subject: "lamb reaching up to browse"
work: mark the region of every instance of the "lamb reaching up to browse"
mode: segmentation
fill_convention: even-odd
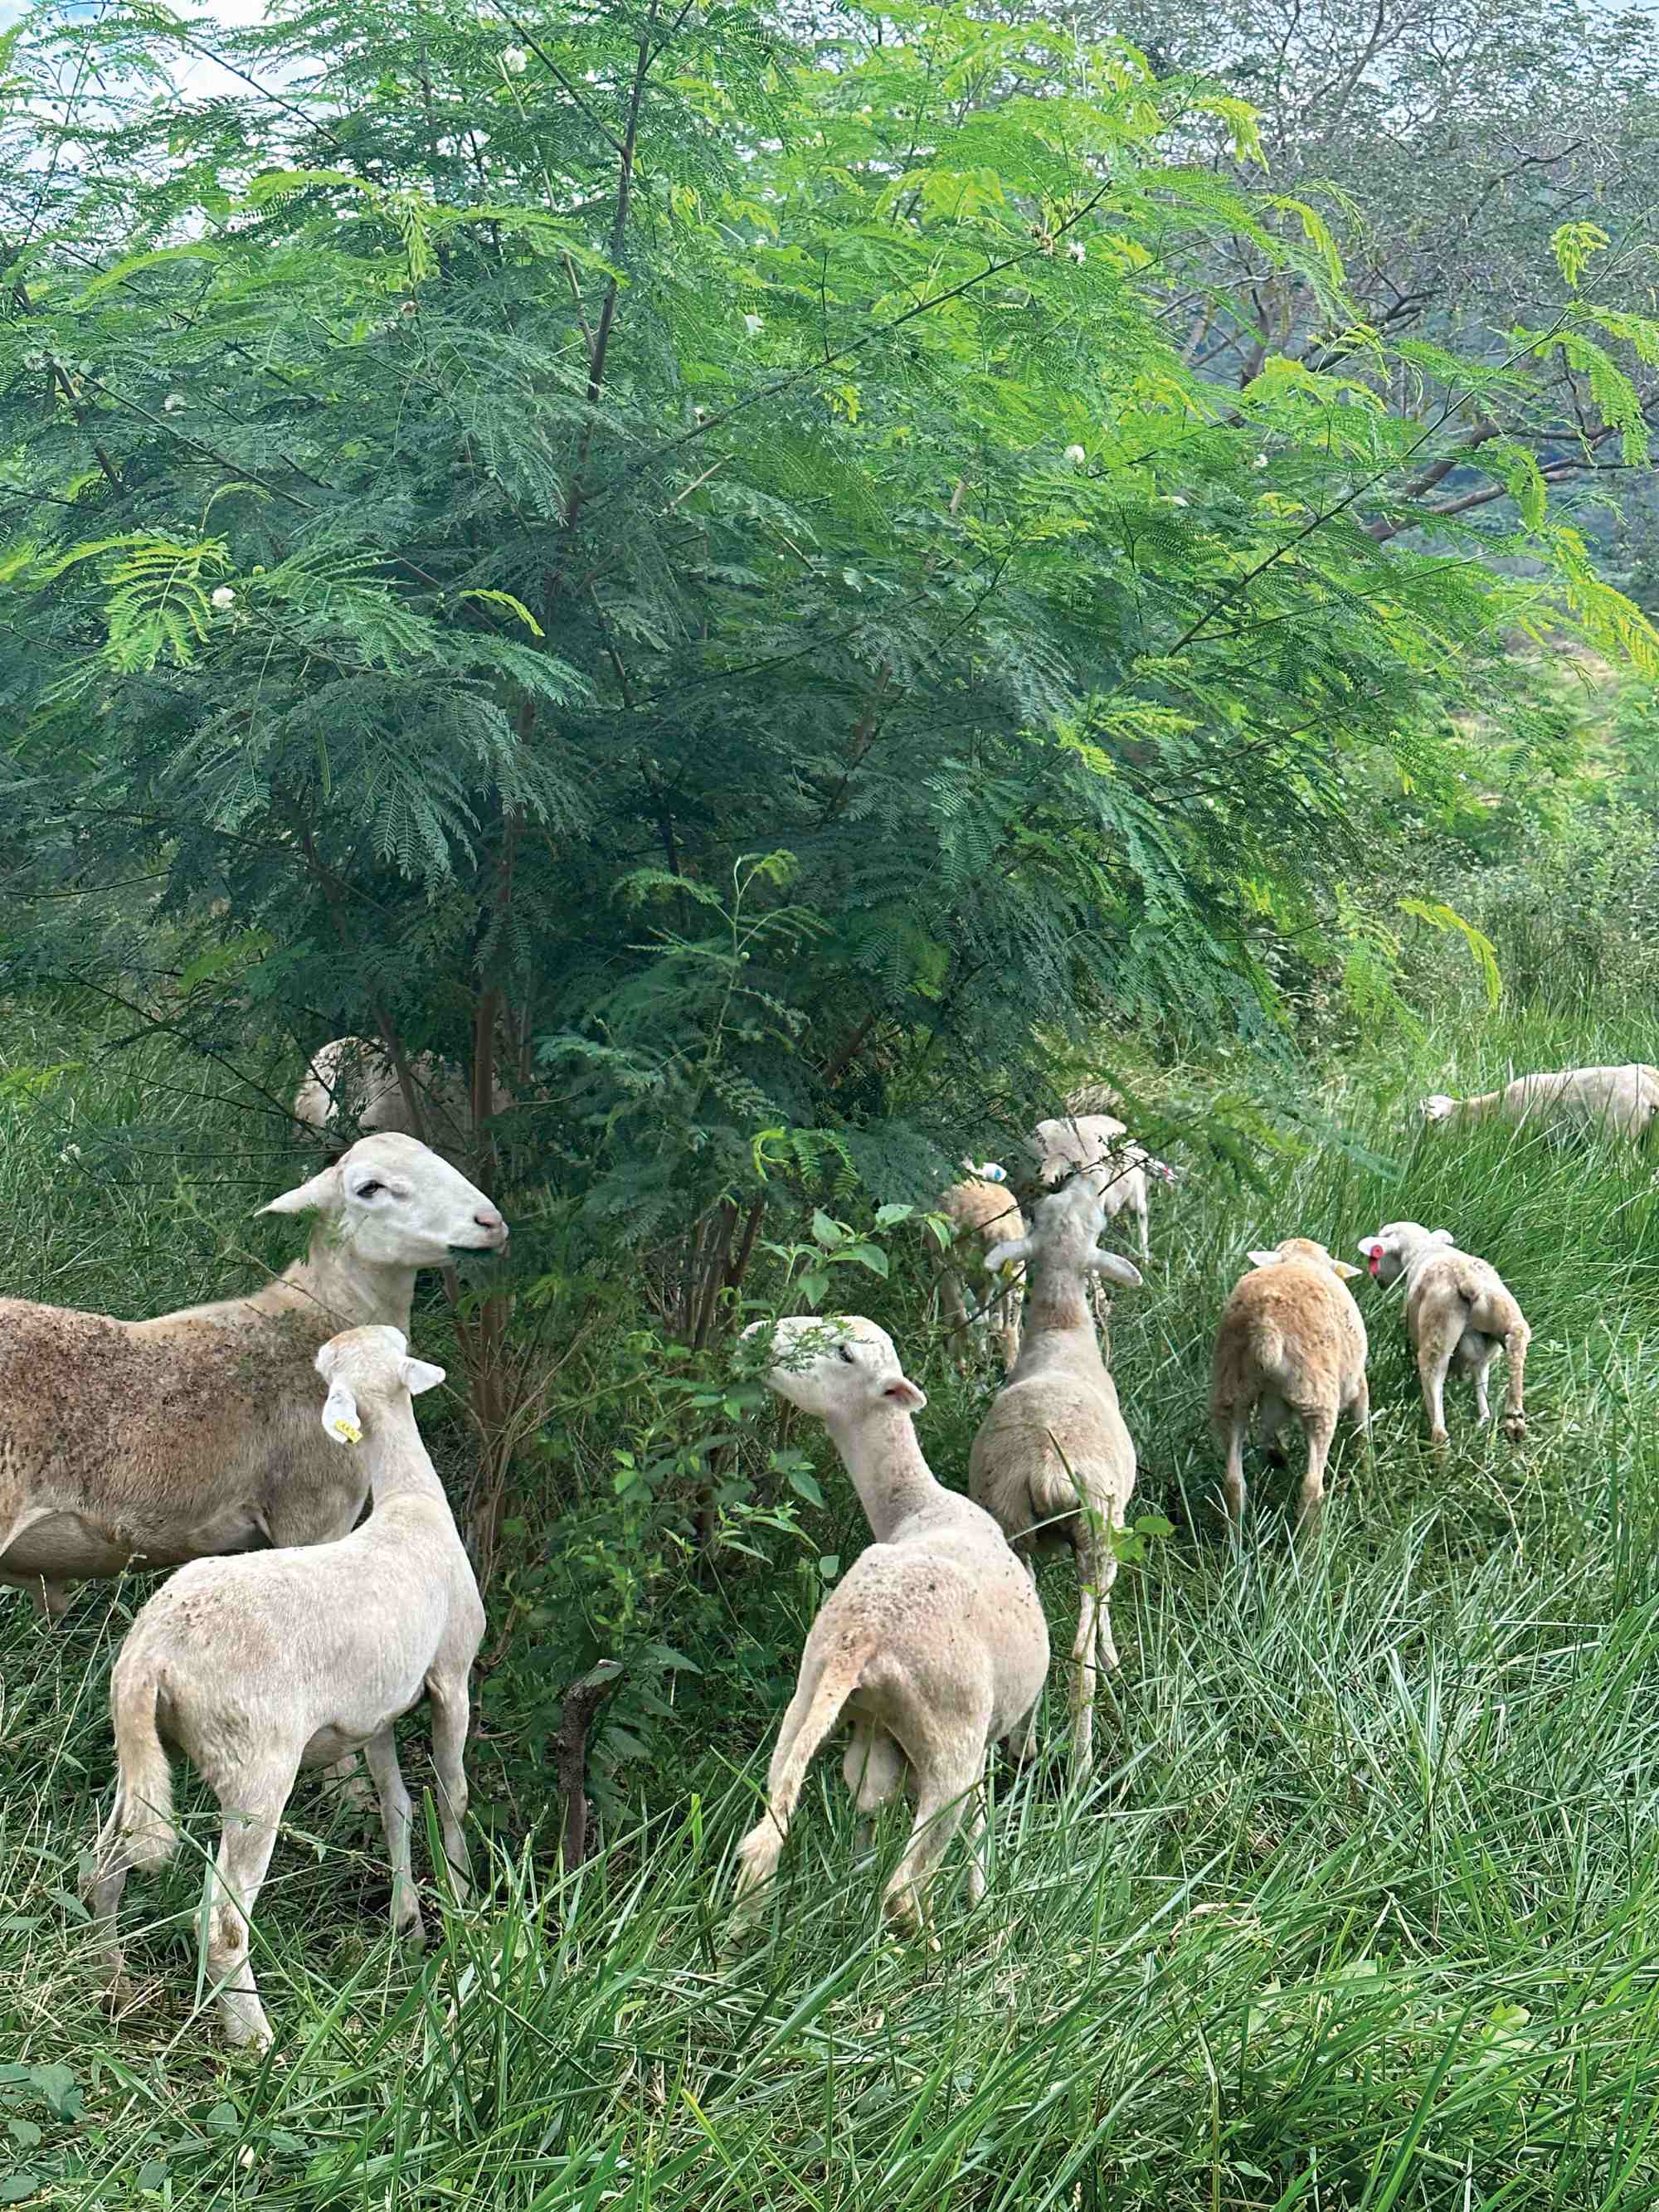
[[[1423,1099],[1420,1110],[1428,1123],[1456,1128],[1494,1117],[1513,1126],[1531,1123],[1617,1137],[1636,1143],[1646,1137],[1659,1110],[1659,1069],[1644,1062],[1528,1074],[1498,1090],[1460,1099],[1441,1093]]]
[[[1242,1525],[1246,1498],[1242,1449],[1253,1413],[1261,1412],[1261,1443],[1276,1457],[1279,1432],[1293,1413],[1307,1436],[1308,1460],[1297,1522],[1300,1532],[1316,1528],[1322,1508],[1324,1473],[1339,1414],[1346,1413],[1363,1433],[1370,1419],[1365,1368],[1368,1347],[1364,1322],[1346,1282],[1360,1273],[1312,1240],[1291,1237],[1271,1250],[1251,1250],[1252,1270],[1237,1283],[1223,1311],[1214,1353],[1211,1412],[1216,1438],[1226,1453],[1225,1492],[1229,1514],[1236,1529]]]
[[[140,1611],[115,1663],[110,1692],[118,1771],[116,1796],[84,1890],[109,1987],[119,1989],[122,1960],[114,1923],[128,1872],[166,1861],[178,1841],[172,1810],[170,1753],[183,1752],[214,1790],[224,1818],[207,1928],[207,1972],[229,2040],[268,2045],[271,2036],[249,1960],[249,1923],[298,1770],[335,1762],[362,1747],[379,1796],[392,1881],[392,1932],[421,1936],[421,1914],[410,1874],[410,1801],[399,1770],[393,1723],[426,1693],[432,1705],[433,1753],[444,1848],[459,1891],[466,1878],[465,1747],[469,1716],[468,1676],[484,1628],[484,1608],[446,1498],[419,1435],[411,1399],[444,1380],[444,1370],[410,1358],[402,1332],[384,1325],[347,1330],[322,1346],[313,1363],[327,1388],[319,1422],[331,1449],[359,1460],[374,1502],[363,1527],[331,1544],[197,1561],[181,1569]]]
[[[803,1316],[751,1326],[749,1339],[772,1330],[770,1388],[826,1425],[858,1492],[875,1539],[831,1593],[812,1624],[769,1768],[767,1810],[738,1849],[738,1917],[753,1914],[757,1888],[775,1872],[811,1760],[844,1712],[853,1729],[842,1771],[861,1814],[869,1814],[905,1787],[917,1801],[910,1840],[884,1895],[887,1914],[903,1928],[921,1924],[927,1883],[972,1799],[970,1898],[976,1903],[985,1886],[979,1851],[985,1817],[980,1790],[991,1745],[1019,1737],[1041,1692],[1050,1656],[1046,1622],[1031,1583],[989,1515],[933,1478],[915,1436],[913,1417],[927,1401],[902,1372],[893,1342],[879,1327],[857,1316],[830,1321]]]
[[[1106,1216],[1085,1178],[1078,1176],[1061,1190],[1038,1201],[1029,1233],[1017,1243],[1000,1245],[986,1256],[989,1270],[1023,1261],[1030,1286],[1018,1359],[975,1437],[969,1460],[969,1493],[991,1514],[1029,1565],[1035,1549],[1054,1542],[1073,1551],[1079,1588],[1079,1614],[1073,1649],[1071,1700],[1073,1771],[1085,1774],[1091,1764],[1097,1665],[1115,1668],[1119,1660],[1109,1623],[1109,1600],[1118,1567],[1113,1534],[1123,1526],[1136,1475],[1136,1455],[1097,1334],[1089,1293],[1096,1280],[1138,1288],[1143,1279],[1131,1262],[1097,1249]]]
[[[1516,1302],[1492,1266],[1479,1257],[1456,1249],[1452,1231],[1429,1230],[1413,1221],[1387,1224],[1358,1244],[1374,1279],[1385,1286],[1405,1276],[1405,1322],[1414,1352],[1433,1444],[1439,1450],[1448,1445],[1443,1393],[1453,1359],[1472,1373],[1478,1418],[1483,1424],[1491,1419],[1487,1375],[1497,1358],[1506,1352],[1509,1362],[1505,1432],[1512,1442],[1524,1439],[1523,1376],[1530,1331]]]

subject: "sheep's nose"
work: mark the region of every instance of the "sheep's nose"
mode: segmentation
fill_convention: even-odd
[[[473,1217],[476,1225],[494,1236],[498,1242],[505,1243],[508,1233],[506,1223],[501,1213],[494,1209],[486,1207],[477,1211]]]

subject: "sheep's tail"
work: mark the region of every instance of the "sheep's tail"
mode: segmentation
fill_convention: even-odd
[[[156,1713],[160,1686],[157,1673],[141,1665],[125,1668],[118,1664],[112,1686],[111,1702],[118,1769],[117,1795],[106,1832],[112,1841],[121,1838],[123,1860],[131,1868],[160,1865],[170,1856],[179,1839],[173,1820],[171,1765],[158,1730]]]
[[[739,1846],[738,1894],[740,1899],[775,1872],[810,1763],[839,1719],[843,1706],[860,1686],[865,1668],[878,1644],[874,1637],[826,1662],[791,1737],[781,1737],[774,1753],[766,1811]]]

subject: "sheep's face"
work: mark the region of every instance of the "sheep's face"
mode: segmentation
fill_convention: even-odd
[[[1458,1102],[1446,1094],[1432,1094],[1420,1101],[1419,1110],[1425,1121],[1432,1124],[1444,1121],[1451,1115]]]
[[[449,1164],[413,1137],[380,1132],[358,1140],[337,1162],[261,1210],[288,1214],[315,1210],[330,1220],[339,1240],[368,1264],[409,1268],[444,1264],[455,1252],[500,1250],[508,1239],[507,1224],[488,1199]]]
[[[903,1375],[897,1351],[885,1331],[860,1316],[795,1316],[752,1325],[743,1333],[746,1340],[757,1341],[769,1332],[773,1362],[765,1376],[769,1387],[803,1411],[828,1421],[857,1419],[885,1406],[914,1413],[927,1403],[924,1393]]]
[[[406,1338],[396,1328],[381,1325],[359,1328],[339,1334],[319,1348],[313,1364],[328,1389],[321,1418],[325,1431],[339,1443],[361,1443],[366,1416],[372,1427],[374,1411],[407,1394],[412,1397],[445,1381],[444,1369],[408,1356]]]
[[[1249,1255],[1255,1268],[1267,1268],[1290,1261],[1320,1268],[1345,1281],[1357,1276],[1361,1271],[1332,1255],[1323,1245],[1314,1240],[1300,1237],[1289,1237],[1272,1249],[1252,1249]]]
[[[1367,1261],[1371,1277],[1385,1287],[1398,1279],[1413,1252],[1425,1244],[1449,1248],[1455,1242],[1452,1232],[1443,1230],[1431,1231],[1415,1222],[1399,1222],[1385,1224],[1373,1236],[1360,1240],[1358,1249]]]

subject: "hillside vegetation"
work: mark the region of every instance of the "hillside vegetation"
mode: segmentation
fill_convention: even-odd
[[[832,1759],[815,1770],[763,1939],[733,1954],[723,1942],[730,1850],[748,1820],[823,1559],[863,1541],[840,1468],[807,1437],[826,1500],[764,1564],[734,1561],[678,1622],[664,1711],[634,1716],[644,1755],[618,1768],[597,1859],[560,1881],[553,1780],[524,1733],[494,1724],[502,1677],[536,1672],[535,1651],[497,1650],[474,1769],[494,1882],[415,1963],[385,1940],[380,1856],[308,1785],[295,1799],[255,1931],[280,2056],[266,2066],[212,2055],[189,2015],[201,1855],[129,1893],[143,2004],[112,2032],[81,1964],[74,1875],[111,1774],[104,1695],[111,1652],[145,1586],[84,1589],[57,1635],[4,1604],[0,2105],[13,2134],[11,2195],[67,2204],[214,2203],[710,2207],[1629,2205],[1649,2202],[1659,2120],[1659,1435],[1650,1416],[1659,1329],[1659,1196],[1651,1161],[1486,1128],[1449,1144],[1418,1133],[1410,1103],[1434,1082],[1469,1090],[1516,1067],[1650,1055],[1650,1022],[1569,1008],[1447,1026],[1412,1049],[1358,1049],[1307,1072],[1356,1140],[1287,1154],[1255,1190],[1210,1172],[1157,1209],[1146,1291],[1115,1303],[1115,1369],[1144,1466],[1137,1505],[1171,1523],[1121,1575],[1113,1609],[1125,1664],[1105,1703],[1101,1773],[1080,1797],[1065,1787],[1063,1681],[1050,1682],[1040,1769],[1000,1780],[990,1895],[972,1915],[947,1884],[936,1954],[884,1936]],[[1533,1323],[1528,1444],[1515,1455],[1455,1402],[1449,1464],[1434,1466],[1395,1298],[1359,1285],[1373,1344],[1376,1464],[1343,1440],[1322,1547],[1298,1558],[1287,1542],[1288,1480],[1253,1462],[1256,1516],[1242,1553],[1225,1540],[1203,1413],[1212,1321],[1248,1245],[1304,1230],[1338,1248],[1399,1214],[1451,1226],[1515,1285]],[[280,1168],[230,1117],[156,1091],[183,1072],[151,1048],[72,1066],[7,1106],[1,1148],[9,1288],[133,1312],[201,1295],[238,1271],[251,1201]],[[911,1255],[866,1296],[932,1395],[920,1430],[938,1473],[958,1487],[986,1382],[956,1382]],[[174,1193],[164,1152],[130,1180],[87,1164],[97,1125],[210,1127],[216,1161]],[[1071,1575],[1062,1564],[1044,1582],[1058,1643],[1069,1635]],[[15,1072],[44,1035],[14,1019],[5,1052]],[[431,1302],[416,1346],[443,1357],[443,1313]],[[890,1865],[902,1832],[890,1819],[875,1850]]]

